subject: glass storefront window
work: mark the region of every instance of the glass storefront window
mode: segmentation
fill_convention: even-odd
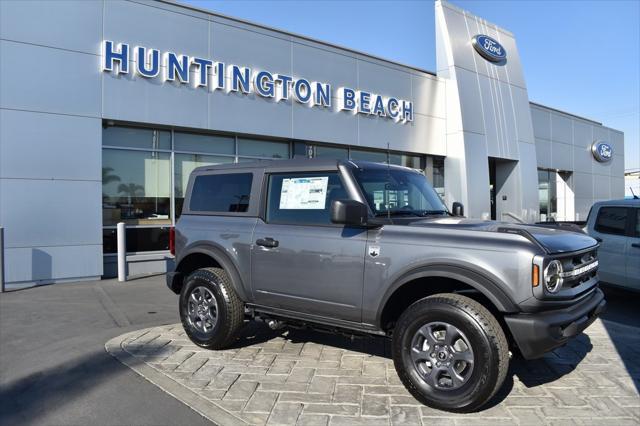
[[[238,156],[268,158],[281,159],[285,159],[289,158],[289,143],[249,139],[244,139],[238,138]]]
[[[216,154],[235,155],[235,141],[233,137],[223,136],[175,132],[174,135],[174,147],[175,151],[181,151],[198,152]]]
[[[189,176],[194,169],[201,166],[228,163],[234,163],[234,157],[224,157],[196,154],[175,154],[174,159],[174,180],[175,210],[177,219],[181,214]]]
[[[539,204],[540,221],[556,220],[557,212],[556,176],[554,171],[538,169],[538,176]]]
[[[352,149],[350,153],[351,159],[356,160],[376,162],[383,163],[387,163],[387,153],[383,151],[371,151],[355,149]]]
[[[315,157],[323,158],[340,159],[348,159],[349,155],[348,148],[344,148],[329,146],[317,145],[319,146],[315,146]]]
[[[103,200],[103,253],[116,253],[115,226],[120,221],[127,223],[127,252],[163,251],[168,250],[168,226],[173,225],[181,213],[189,175],[196,167],[240,161],[255,161],[259,159],[290,159],[290,143],[199,133],[175,132],[164,130],[109,125],[103,128],[103,162],[102,166]],[[173,185],[175,213],[172,218],[171,198]]]
[[[408,155],[402,154],[397,154],[393,153],[389,156],[391,164],[398,165],[415,169],[421,169],[421,157],[419,156]]]
[[[208,165],[269,159],[290,159],[290,142],[184,132],[134,127],[108,126],[103,129],[103,253],[116,253],[115,226],[120,221],[127,223],[127,252],[168,251],[168,229],[181,214],[189,175],[197,167]],[[360,160],[396,164],[421,170],[424,156],[399,153],[388,153],[384,150],[360,149],[351,149],[347,146],[315,145],[315,157],[342,159],[350,158]],[[444,196],[444,160],[433,157],[425,157],[433,159],[433,173],[427,165],[427,175],[440,195]],[[174,218],[172,214],[172,189],[174,198]]]
[[[443,200],[444,199],[445,193],[445,184],[444,180],[445,176],[444,162],[444,158],[436,157],[432,157],[433,167],[432,176],[427,176],[431,181],[434,188]]]
[[[154,150],[171,150],[171,133],[168,131],[141,128],[119,127],[107,127],[103,129],[103,146],[125,147]]]
[[[131,224],[171,224],[170,211],[170,154],[164,153],[110,149],[103,149],[103,186],[103,225],[114,225],[121,221]]]
[[[169,227],[141,227],[137,228],[126,228],[126,252],[131,253],[154,251],[164,251],[169,250]],[[103,252],[106,254],[117,253],[117,231],[113,228],[103,229]]]

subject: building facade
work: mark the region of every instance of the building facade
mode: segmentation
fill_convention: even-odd
[[[624,134],[600,123],[530,102],[514,35],[446,2],[436,1],[436,72],[430,72],[290,33],[166,1],[127,0],[123,1],[64,1],[0,2],[0,224],[5,230],[5,277],[9,287],[114,276],[115,270],[115,225],[126,222],[129,274],[165,271],[173,266],[168,249],[168,229],[179,219],[188,174],[199,165],[304,156],[363,159],[398,164],[422,170],[448,205],[460,200],[470,217],[511,221],[584,220],[594,201],[624,196]]]

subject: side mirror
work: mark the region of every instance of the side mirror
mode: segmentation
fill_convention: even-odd
[[[334,200],[331,205],[331,213],[330,215],[332,223],[348,225],[349,226],[366,226],[368,219],[368,209],[366,205],[356,200]]]
[[[455,216],[461,217],[464,216],[464,207],[462,203],[458,202],[454,202],[452,206],[452,214]]]

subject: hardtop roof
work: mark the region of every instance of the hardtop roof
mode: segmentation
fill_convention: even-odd
[[[209,165],[197,167],[192,173],[200,173],[209,171],[258,169],[263,170],[268,169],[285,171],[289,169],[294,169],[297,171],[302,168],[308,167],[314,170],[325,167],[327,168],[336,169],[339,165],[343,165],[349,168],[385,169],[389,168],[407,170],[413,170],[406,167],[366,161],[343,159],[317,158],[296,158],[292,159],[267,159],[248,162],[236,163],[228,163],[216,165]]]

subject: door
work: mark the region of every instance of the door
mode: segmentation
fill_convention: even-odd
[[[493,158],[489,158],[489,175],[490,183],[489,181],[490,197],[490,210],[491,220],[496,220],[497,216],[496,203],[496,160]]]
[[[626,256],[626,267],[627,287],[637,290],[640,290],[640,208],[633,208],[629,210],[632,212],[631,236],[627,239]]]
[[[337,171],[324,172],[273,174],[268,177],[264,219],[259,219],[254,232],[251,260],[253,294],[257,304],[332,318],[360,322],[361,312],[365,248],[367,232],[363,229],[335,225],[330,222],[330,208],[332,200],[350,198]]]
[[[603,206],[598,210],[592,237],[601,239],[601,246],[598,251],[599,263],[599,277],[601,281],[612,284],[622,286],[626,286],[626,263],[627,241],[629,239],[626,235],[628,213],[630,209],[626,207],[614,206]]]

